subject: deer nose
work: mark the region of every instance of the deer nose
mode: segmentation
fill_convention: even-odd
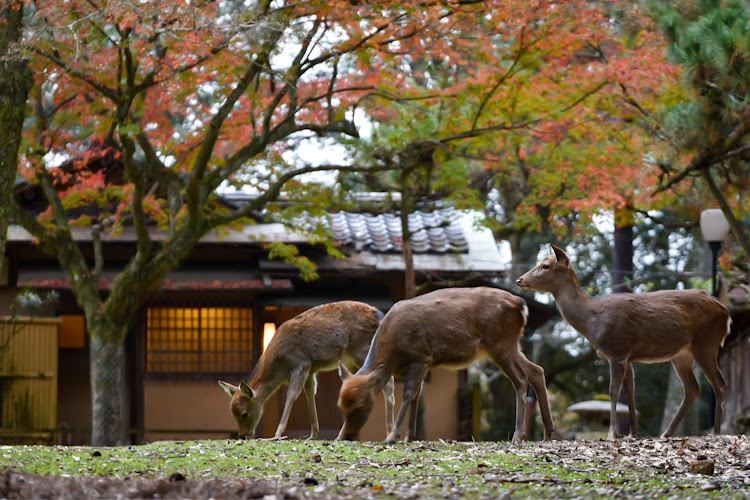
[[[523,284],[522,283],[522,279],[520,278],[519,278],[516,280],[516,284],[519,285]]]

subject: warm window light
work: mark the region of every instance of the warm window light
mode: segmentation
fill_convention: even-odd
[[[276,332],[276,327],[275,323],[271,322],[265,322],[263,330],[263,351],[265,351]]]

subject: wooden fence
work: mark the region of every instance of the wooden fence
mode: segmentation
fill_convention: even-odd
[[[12,318],[0,318],[0,443],[16,444],[49,443],[54,441],[58,421],[58,342],[59,318]]]

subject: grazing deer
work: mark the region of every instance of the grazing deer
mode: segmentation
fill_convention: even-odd
[[[548,400],[543,369],[526,358],[521,352],[520,342],[527,320],[528,309],[523,299],[504,291],[486,287],[441,289],[415,298],[397,302],[384,317],[375,335],[364,365],[353,375],[342,365],[338,368],[343,381],[339,394],[338,405],[344,417],[344,424],[337,439],[356,440],[372,409],[375,395],[393,375],[405,378],[402,402],[393,428],[385,440],[390,443],[398,441],[407,408],[411,410],[406,439],[411,442],[415,434],[418,401],[425,376],[432,367],[461,369],[486,356],[496,363],[513,383],[516,393],[516,423],[513,441],[526,440],[525,418],[525,403],[527,388],[529,381],[536,392],[543,421],[545,438],[550,439],[554,431]]]
[[[374,334],[383,316],[381,311],[365,303],[352,301],[343,301],[320,305],[304,312],[281,325],[253,370],[247,383],[241,382],[238,387],[219,380],[219,384],[231,397],[230,410],[239,427],[240,436],[252,437],[262,414],[264,404],[284,383],[288,383],[287,395],[282,415],[275,434],[275,438],[281,438],[286,428],[293,404],[304,387],[311,423],[311,439],[318,439],[319,425],[315,401],[317,381],[316,372],[336,369],[338,362],[357,370],[364,361]],[[382,386],[386,404],[386,428],[389,433],[393,425],[394,385],[392,377]]]
[[[636,294],[614,294],[597,298],[590,297],[582,289],[568,255],[552,244],[550,254],[541,260],[537,266],[519,278],[516,283],[522,288],[551,293],[564,319],[590,342],[600,356],[608,360],[610,365],[610,389],[611,409],[608,439],[616,439],[616,404],[623,382],[628,402],[632,436],[638,436],[637,419],[635,412],[633,362],[649,363],[671,361],[684,389],[684,397],[676,413],[662,437],[672,436],[681,420],[701,391],[692,368],[694,360],[702,370],[715,392],[716,398],[714,433],[719,434],[723,415],[726,384],[718,365],[719,350],[729,330],[730,318],[727,308],[717,300],[702,290],[673,290]]]

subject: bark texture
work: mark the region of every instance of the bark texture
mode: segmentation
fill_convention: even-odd
[[[2,3],[3,18],[0,22],[0,122],[2,126],[0,130],[0,272],[2,271],[3,261],[7,239],[7,230],[12,214],[13,192],[17,169],[18,154],[25,115],[27,97],[33,84],[32,74],[23,57],[20,45],[22,30],[23,2],[18,1]]]

